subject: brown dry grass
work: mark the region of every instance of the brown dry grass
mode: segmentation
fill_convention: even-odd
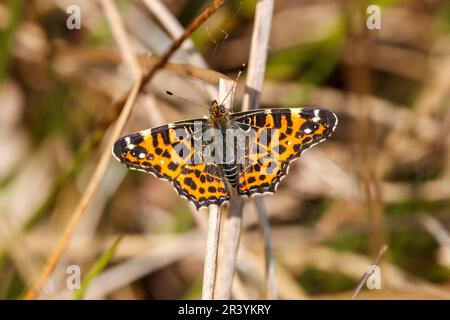
[[[242,63],[249,65],[237,88],[234,109],[250,106],[277,107],[320,106],[336,112],[341,120],[333,138],[302,156],[294,165],[275,196],[263,198],[268,220],[261,219],[255,206],[246,200],[242,215],[223,212],[219,248],[216,297],[301,299],[312,298],[349,299],[364,273],[384,244],[390,246],[381,263],[382,291],[362,290],[357,298],[449,298],[450,271],[448,234],[450,218],[449,133],[450,52],[448,44],[450,7],[443,1],[405,1],[382,6],[382,29],[367,31],[365,6],[359,2],[322,1],[318,2],[275,1],[272,24],[259,16],[254,3],[232,0],[210,17],[210,13],[184,29],[202,11],[193,2],[127,1],[71,1],[82,8],[82,30],[69,31],[65,27],[67,2],[60,0],[41,2],[26,2],[22,8],[0,3],[0,144],[3,156],[0,162],[0,244],[0,298],[19,298],[30,288],[28,298],[71,298],[74,292],[65,288],[67,266],[75,264],[87,271],[120,233],[125,235],[112,261],[92,282],[85,298],[131,299],[200,298],[208,224],[206,211],[195,212],[171,190],[170,185],[151,176],[129,172],[110,159],[110,146],[118,135],[173,121],[201,116],[204,110],[164,97],[167,89],[187,98],[207,103],[218,96],[219,78],[234,78]],[[274,260],[264,259],[272,247]],[[248,95],[251,86],[262,94]],[[262,38],[270,33],[267,49]],[[259,6],[270,5],[270,1],[259,1]],[[220,264],[231,266],[222,273]]]

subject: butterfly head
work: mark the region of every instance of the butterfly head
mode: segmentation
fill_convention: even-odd
[[[223,105],[221,105],[215,100],[213,100],[211,106],[209,110],[209,119],[210,123],[217,125],[223,124],[227,121],[228,117],[228,113],[226,109]]]

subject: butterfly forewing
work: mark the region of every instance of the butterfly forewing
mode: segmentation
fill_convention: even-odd
[[[196,128],[195,123],[202,125],[206,125],[205,119],[198,119],[196,120],[179,122],[141,131],[127,135],[117,140],[113,148],[113,154],[117,159],[131,169],[152,173],[158,177],[163,179],[172,180],[180,174],[182,166],[186,163],[190,163],[195,155],[193,146],[194,144],[194,131],[197,129],[199,136],[202,132]]]

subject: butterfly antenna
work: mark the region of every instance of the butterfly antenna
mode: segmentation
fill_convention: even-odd
[[[199,103],[185,98],[175,94],[174,93],[170,91],[166,91],[166,95],[167,94],[176,98],[186,103],[197,106],[202,107],[208,109],[209,109],[209,106],[204,105]]]
[[[233,85],[228,92],[220,104],[220,105],[224,105],[223,104],[226,100],[230,94],[235,88],[237,85],[239,79],[241,75],[245,68],[245,63],[243,63],[240,68],[238,73],[234,81],[234,83]],[[233,108],[233,102],[231,105],[231,108]]]

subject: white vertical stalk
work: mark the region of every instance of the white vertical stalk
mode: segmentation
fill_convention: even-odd
[[[207,237],[203,283],[202,294],[202,300],[212,300],[214,297],[214,292],[217,266],[218,246],[220,230],[221,212],[220,208],[214,205],[210,207]],[[231,103],[235,87],[233,81],[221,78],[219,82],[219,101],[223,101],[224,106],[229,110],[232,108]]]
[[[243,101],[242,109],[245,110],[255,109],[260,107],[260,97],[264,79],[268,52],[271,27],[273,10],[274,5],[273,0],[259,0],[256,7],[255,19],[252,36],[248,71],[246,81],[246,90]],[[270,232],[270,226],[264,202],[262,198],[258,197],[254,200],[256,206],[264,240],[266,280],[267,297],[271,299],[277,299],[276,273],[275,264],[272,253],[272,242]]]
[[[218,243],[220,231],[220,226],[221,212],[220,207],[214,205],[209,208],[209,217],[207,237],[206,250],[205,256],[204,271],[202,293],[202,300],[212,300],[214,297],[214,290],[216,274],[218,247]]]

